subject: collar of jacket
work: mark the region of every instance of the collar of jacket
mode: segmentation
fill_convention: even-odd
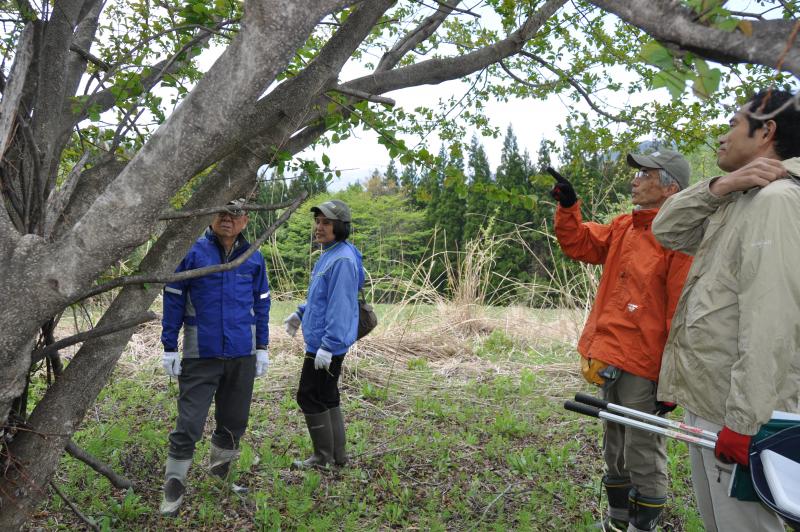
[[[800,157],[795,157],[782,161],[784,166],[786,167],[790,174],[796,177],[800,177]]]
[[[336,247],[344,241],[334,241],[322,247],[322,253],[324,253],[330,251]]]
[[[241,248],[246,249],[249,247],[249,243],[244,236],[240,233],[234,243],[231,253],[232,254]],[[204,236],[210,241],[216,245],[222,247],[217,237],[209,225],[206,229]]]
[[[659,209],[655,208],[656,209],[642,209],[633,211],[632,216],[633,226],[637,228],[645,227],[651,224],[652,221],[658,213]]]

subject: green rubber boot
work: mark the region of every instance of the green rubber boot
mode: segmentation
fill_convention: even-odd
[[[340,466],[345,466],[348,460],[346,453],[346,431],[342,412],[340,407],[334,407],[329,410],[331,424],[333,435],[333,456],[335,465]]]
[[[306,414],[305,417],[312,444],[314,451],[311,457],[305,460],[297,460],[293,462],[293,468],[299,469],[320,468],[327,468],[333,461],[333,450],[334,446],[333,433],[329,411],[317,414]]]

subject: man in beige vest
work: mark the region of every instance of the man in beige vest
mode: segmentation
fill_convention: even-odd
[[[751,439],[771,417],[774,409],[800,413],[800,169],[800,111],[792,93],[769,89],[753,96],[731,119],[729,131],[719,138],[718,165],[727,174],[699,183],[667,199],[653,223],[653,235],[666,247],[695,256],[675,313],[663,356],[657,399],[682,404],[689,424],[719,433],[715,452],[697,447],[690,448],[693,486],[706,531],[784,531],[780,518],[757,502],[744,502],[727,495],[734,462],[747,467]]]

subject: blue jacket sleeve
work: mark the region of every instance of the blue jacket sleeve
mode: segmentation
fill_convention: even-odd
[[[328,282],[327,306],[325,314],[325,323],[324,334],[321,340],[321,346],[335,354],[346,351],[355,339],[355,330],[357,328],[358,304],[357,300],[358,282],[357,272],[351,259],[339,259],[332,265]]]
[[[178,336],[183,323],[184,313],[186,304],[187,292],[189,288],[190,280],[186,280],[166,284],[163,291],[163,305],[161,342],[165,351],[174,352],[178,351]],[[193,255],[191,250],[176,268],[175,273],[193,269]]]
[[[260,252],[257,252],[259,263],[259,270],[254,281],[253,292],[254,304],[254,311],[256,323],[256,346],[266,346],[269,342],[269,327],[268,323],[269,317],[269,312],[271,304],[270,291],[266,273],[266,266],[263,257]]]

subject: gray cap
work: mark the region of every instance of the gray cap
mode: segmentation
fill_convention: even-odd
[[[638,168],[650,168],[663,169],[676,179],[681,189],[685,189],[688,186],[691,173],[691,169],[689,164],[685,158],[678,152],[670,150],[660,150],[646,155],[629,153],[627,156],[627,162],[631,167]]]
[[[351,222],[351,215],[349,207],[342,201],[337,199],[333,199],[322,203],[309,209],[313,212],[319,212],[327,218],[333,220],[339,220],[345,222]]]
[[[240,216],[246,213],[241,207],[246,204],[246,198],[240,198],[229,201],[226,205],[226,212],[227,212],[234,216]]]

